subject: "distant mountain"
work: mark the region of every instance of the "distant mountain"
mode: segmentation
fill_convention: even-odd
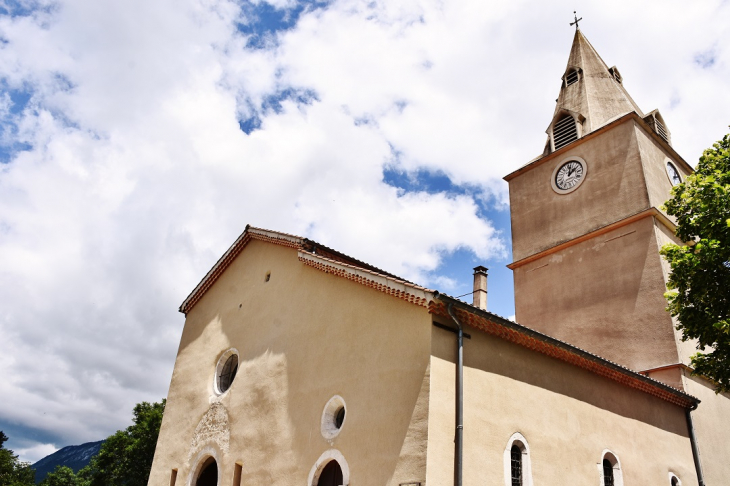
[[[88,464],[92,457],[98,453],[104,440],[73,446],[67,446],[41,459],[32,465],[36,472],[35,478],[37,483],[41,481],[59,465],[66,466],[77,472]]]

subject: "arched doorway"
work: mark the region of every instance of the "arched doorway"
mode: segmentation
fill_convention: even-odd
[[[336,460],[332,460],[327,463],[319,477],[317,484],[317,486],[341,486],[343,483],[343,475],[342,470],[339,464]]]
[[[204,463],[201,468],[201,471],[195,483],[195,486],[217,486],[218,480],[218,470],[216,461],[213,457],[209,457]]]

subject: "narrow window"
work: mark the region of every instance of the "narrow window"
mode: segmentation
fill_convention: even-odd
[[[670,485],[673,486],[681,486],[681,482],[679,481],[678,477],[672,474],[671,476],[671,480]]]
[[[603,459],[603,486],[615,486],[614,480],[613,467],[612,463],[607,459]]]
[[[529,446],[524,436],[517,431],[509,439],[504,450],[504,486],[533,486],[531,471],[530,454]]]
[[[601,486],[623,486],[622,472],[619,460],[612,452],[605,450],[601,462],[597,464],[600,472]]]
[[[553,142],[556,151],[574,141],[578,138],[576,123],[573,117],[569,115],[565,115],[556,122],[553,128]]]
[[[235,464],[235,465],[233,481],[233,486],[240,486],[241,484],[242,470],[242,465],[238,463]]]
[[[172,469],[171,473],[170,482],[170,486],[175,486],[177,475],[178,470],[176,469]]]
[[[522,486],[522,451],[517,445],[513,445],[511,449],[511,486]]]

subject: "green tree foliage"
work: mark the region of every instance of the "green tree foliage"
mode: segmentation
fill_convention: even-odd
[[[4,444],[9,438],[0,430],[0,485],[5,486],[35,486],[35,472],[30,466],[30,464],[18,460],[18,456],[11,450],[5,448]]]
[[[149,476],[166,401],[164,398],[160,403],[153,403],[143,402],[134,406],[134,423],[125,430],[117,432],[106,439],[99,452],[91,461],[89,465],[78,472],[78,485],[68,483],[73,486],[146,486]]]
[[[667,297],[671,314],[679,319],[678,327],[683,333],[683,340],[697,339],[699,352],[692,357],[692,364],[696,374],[705,376],[715,381],[717,392],[730,392],[730,133],[702,154],[694,174],[687,176],[685,181],[672,189],[672,198],[664,204],[667,213],[677,218],[677,236],[689,244],[685,246],[670,244],[664,246],[661,251],[671,266]]]
[[[41,486],[83,486],[84,482],[78,478],[72,469],[66,466],[62,466],[58,465],[55,470],[47,475],[39,484]]]

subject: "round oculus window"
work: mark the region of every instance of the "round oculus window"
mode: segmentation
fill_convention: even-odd
[[[673,187],[679,184],[683,181],[682,180],[678,170],[676,167],[671,161],[666,161],[666,172]]]
[[[221,356],[216,367],[215,387],[218,394],[223,394],[230,388],[236,376],[238,368],[238,352],[234,349],[230,349]]]
[[[567,194],[577,189],[582,184],[585,179],[587,171],[587,165],[584,160],[578,157],[572,157],[564,160],[556,166],[552,174],[551,183],[553,190],[559,194]]]
[[[330,440],[335,438],[340,432],[346,420],[346,406],[344,400],[339,395],[335,395],[326,404],[323,411],[321,421],[321,432],[324,438]]]

